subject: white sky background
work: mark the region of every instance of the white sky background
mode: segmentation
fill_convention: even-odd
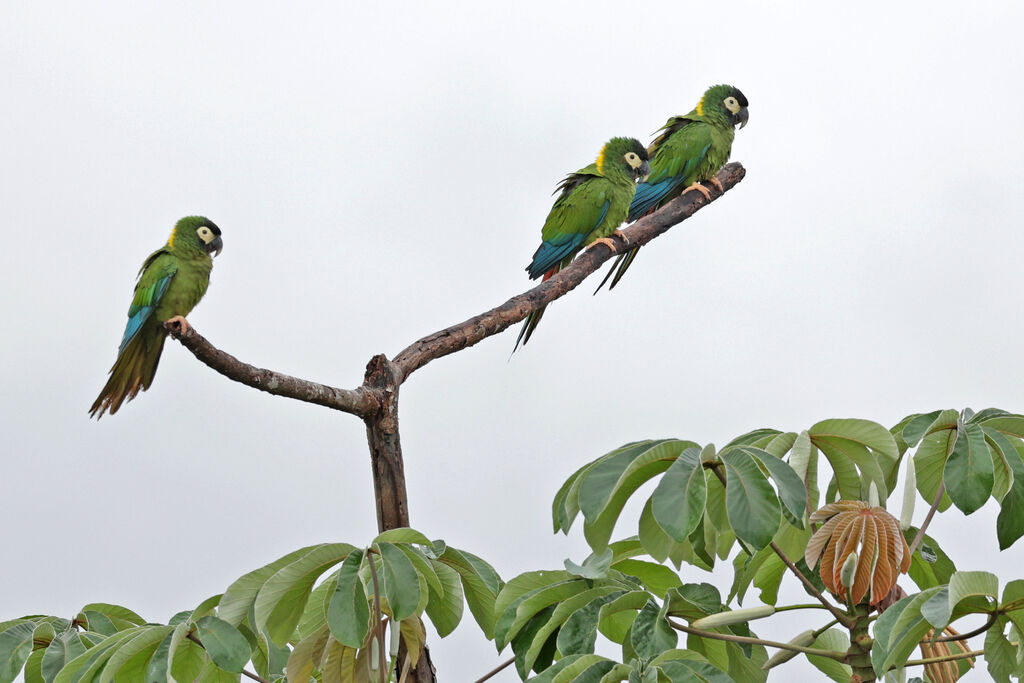
[[[616,291],[591,298],[597,277],[551,307],[529,346],[508,362],[514,330],[419,370],[403,387],[400,414],[413,526],[488,559],[505,578],[587,555],[581,532],[552,536],[549,502],[566,475],[627,440],[671,436],[721,444],[756,426],[798,431],[829,417],[863,417],[891,426],[908,413],[963,406],[1024,411],[1020,310],[1022,95],[1019,3],[643,3],[520,3],[323,4],[106,2],[102,5],[16,1],[0,6],[0,150],[0,195],[7,248],[0,250],[2,347],[4,561],[0,562],[0,620],[34,612],[70,616],[88,601],[115,601],[159,622],[223,589],[240,575],[305,544],[328,541],[368,542],[377,532],[364,428],[355,417],[253,391],[223,379],[169,341],[153,388],[97,425],[86,413],[115,357],[137,268],[183,214],[206,214],[223,229],[225,244],[206,298],[189,319],[212,343],[254,364],[351,389],[374,353],[393,355],[417,338],[489,308],[528,288],[525,272],[560,178],[589,163],[612,135],[649,138],[668,116],[688,112],[708,85],[729,81],[750,99],[750,126],[738,133],[732,156],[747,166],[747,179],[721,200],[646,248]],[[932,528],[961,569],[994,569],[1004,581],[1019,577],[1020,544],[1000,556],[995,537],[995,503],[968,519],[951,509]],[[474,680],[501,660],[467,613],[455,635],[430,644],[441,681]],[[807,626],[757,629],[784,641]],[[727,590],[728,572],[711,579]],[[710,578],[689,568],[690,582]]]

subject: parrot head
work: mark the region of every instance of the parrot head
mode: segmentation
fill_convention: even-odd
[[[604,173],[607,164],[612,164],[618,169],[637,181],[643,181],[648,175],[650,171],[648,151],[636,138],[612,138],[602,149],[597,162],[599,172]]]
[[[701,116],[712,114],[725,118],[734,126],[738,125],[742,129],[748,122],[748,100],[740,90],[730,85],[717,85],[709,88],[696,107],[697,114]]]
[[[189,216],[178,221],[171,236],[169,243],[173,246],[177,244],[186,244],[195,248],[200,248],[208,254],[219,255],[224,247],[221,235],[221,229],[208,219],[201,216]]]

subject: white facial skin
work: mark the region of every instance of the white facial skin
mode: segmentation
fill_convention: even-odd
[[[732,113],[735,114],[740,111],[741,106],[738,101],[735,97],[730,96],[726,98],[723,101],[724,106]]]
[[[208,244],[212,242],[216,237],[216,236],[210,228],[206,226],[202,226],[197,229],[197,234],[204,243],[204,244]]]

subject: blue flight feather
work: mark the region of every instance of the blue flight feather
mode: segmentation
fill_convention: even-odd
[[[602,206],[597,221],[587,234],[573,233],[560,236],[556,240],[544,241],[535,253],[532,262],[527,268],[530,279],[536,279],[552,269],[564,259],[571,256],[586,240],[589,236],[602,225],[610,208],[610,200],[606,200]]]
[[[136,306],[131,306],[129,312],[129,318],[118,352],[119,356],[142,327],[146,320],[150,317],[162,298],[168,287],[173,276],[173,273],[157,281],[152,298],[148,305]]]

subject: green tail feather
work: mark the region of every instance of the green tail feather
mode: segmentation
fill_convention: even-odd
[[[520,343],[524,346],[526,345],[540,321],[546,308],[546,306],[530,313],[525,320],[517,339],[513,354],[518,350]]]
[[[90,409],[90,417],[101,418],[104,413],[115,414],[124,401],[133,399],[139,392],[148,389],[152,382],[157,369],[167,332],[161,327],[157,327],[152,330],[141,330],[118,357],[111,371],[110,377]]]
[[[603,288],[606,282],[611,278],[611,283],[608,290],[613,289],[623,276],[635,259],[639,251],[640,247],[634,247],[627,252],[618,256],[610,269],[594,292],[595,295]]]

